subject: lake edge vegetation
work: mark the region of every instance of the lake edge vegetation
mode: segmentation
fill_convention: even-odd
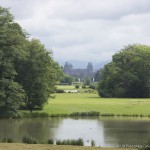
[[[5,137],[1,139],[0,140],[0,146],[5,143],[5,144],[9,143],[7,144],[18,144],[22,145],[20,144],[35,145],[48,145],[61,146],[65,145],[63,146],[76,146],[73,148],[80,146],[81,150],[82,148],[83,147],[85,143],[82,138],[74,139],[67,139],[63,140],[57,139],[53,140],[55,139],[49,139],[44,141],[40,141],[35,138],[26,135],[22,137],[22,141],[23,142],[19,143],[14,139],[9,137]],[[96,145],[94,140],[90,140],[90,146],[86,146],[87,148],[91,148],[92,150],[92,147],[99,148]],[[147,141],[142,145],[141,144],[141,148],[145,148],[143,147],[148,146],[150,145],[149,140]],[[124,148],[123,145],[119,145],[121,146],[115,147],[115,149],[119,149],[119,148],[123,149]],[[131,146],[125,148],[130,148],[130,149],[134,148],[138,148],[139,147],[134,147],[134,144],[132,148]],[[142,149],[140,150],[144,150],[146,149]],[[100,148],[103,149],[103,147]],[[106,149],[108,149],[107,147]]]

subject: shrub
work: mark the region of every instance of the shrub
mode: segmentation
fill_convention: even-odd
[[[71,116],[99,116],[100,114],[100,113],[95,111],[92,111],[88,112],[75,112],[70,115]]]
[[[79,138],[77,141],[77,145],[81,146],[85,146],[84,145],[83,139]]]
[[[57,140],[56,143],[56,145],[62,145],[62,141],[61,140]]]
[[[26,118],[32,118],[45,117],[49,117],[49,114],[47,113],[41,113],[36,112],[32,113],[25,113],[22,115]]]
[[[78,89],[81,87],[79,85],[75,85],[75,88]]]
[[[36,139],[29,136],[25,136],[22,138],[22,142],[28,144],[37,144],[38,143]]]
[[[7,143],[7,138],[5,137],[1,139],[2,144],[3,143]]]
[[[89,87],[90,88],[94,90],[96,90],[97,86],[95,85],[97,84],[91,83]]]
[[[8,139],[7,137],[7,143],[13,143],[15,141],[13,139],[9,137]]]
[[[54,140],[52,139],[48,139],[47,143],[50,144],[54,144]]]
[[[8,137],[3,137],[5,138],[1,139],[1,142],[4,143],[13,143],[14,141],[12,138]]]
[[[56,93],[64,93],[65,91],[61,89],[56,89]]]
[[[91,146],[95,147],[93,146],[95,146],[95,141],[93,140],[91,140]]]
[[[116,115],[114,114],[109,113],[111,114],[108,113],[104,113],[106,114],[101,114],[101,116],[110,117],[114,117]]]
[[[150,150],[150,139],[149,139],[145,142],[144,143],[142,146],[143,147],[138,150]]]
[[[84,145],[83,141],[84,140],[80,138],[77,140],[72,140],[74,139],[70,140],[62,140],[64,141],[58,140],[56,141],[56,145],[74,145],[83,146]]]
[[[86,89],[86,85],[84,83],[82,86],[83,89]]]

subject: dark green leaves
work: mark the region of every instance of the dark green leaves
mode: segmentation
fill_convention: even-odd
[[[0,6],[0,117],[18,117],[20,108],[25,108],[31,111],[36,108],[42,108],[47,101],[50,96],[50,94],[54,92],[56,83],[60,74],[61,70],[57,63],[54,62],[52,55],[50,51],[48,52],[45,48],[38,40],[34,40],[30,41],[26,38],[26,34],[22,29],[19,24],[15,23],[13,20],[13,16],[9,13],[8,9],[2,8]]]
[[[119,52],[114,55],[113,58],[112,62],[106,65],[105,66],[101,73],[101,79],[102,79],[99,84],[99,95],[103,97],[150,97],[150,48],[149,46],[139,45],[129,45]]]

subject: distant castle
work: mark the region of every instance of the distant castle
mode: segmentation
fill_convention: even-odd
[[[89,77],[93,77],[94,76],[93,67],[92,63],[90,61],[88,64],[86,69],[73,69],[73,65],[70,63],[66,62],[64,66],[64,70],[63,68],[64,73],[68,74],[72,76],[82,78]]]

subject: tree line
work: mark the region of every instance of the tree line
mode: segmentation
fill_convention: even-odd
[[[19,24],[15,22],[13,17],[9,10],[5,8],[0,7],[0,117],[17,117],[21,115],[19,109],[29,109],[31,113],[33,109],[42,109],[44,105],[55,89],[55,85],[58,80],[61,73],[61,70],[59,66],[53,59],[52,55],[52,51],[48,51],[40,41],[36,39],[28,40],[28,34],[23,30]]]

